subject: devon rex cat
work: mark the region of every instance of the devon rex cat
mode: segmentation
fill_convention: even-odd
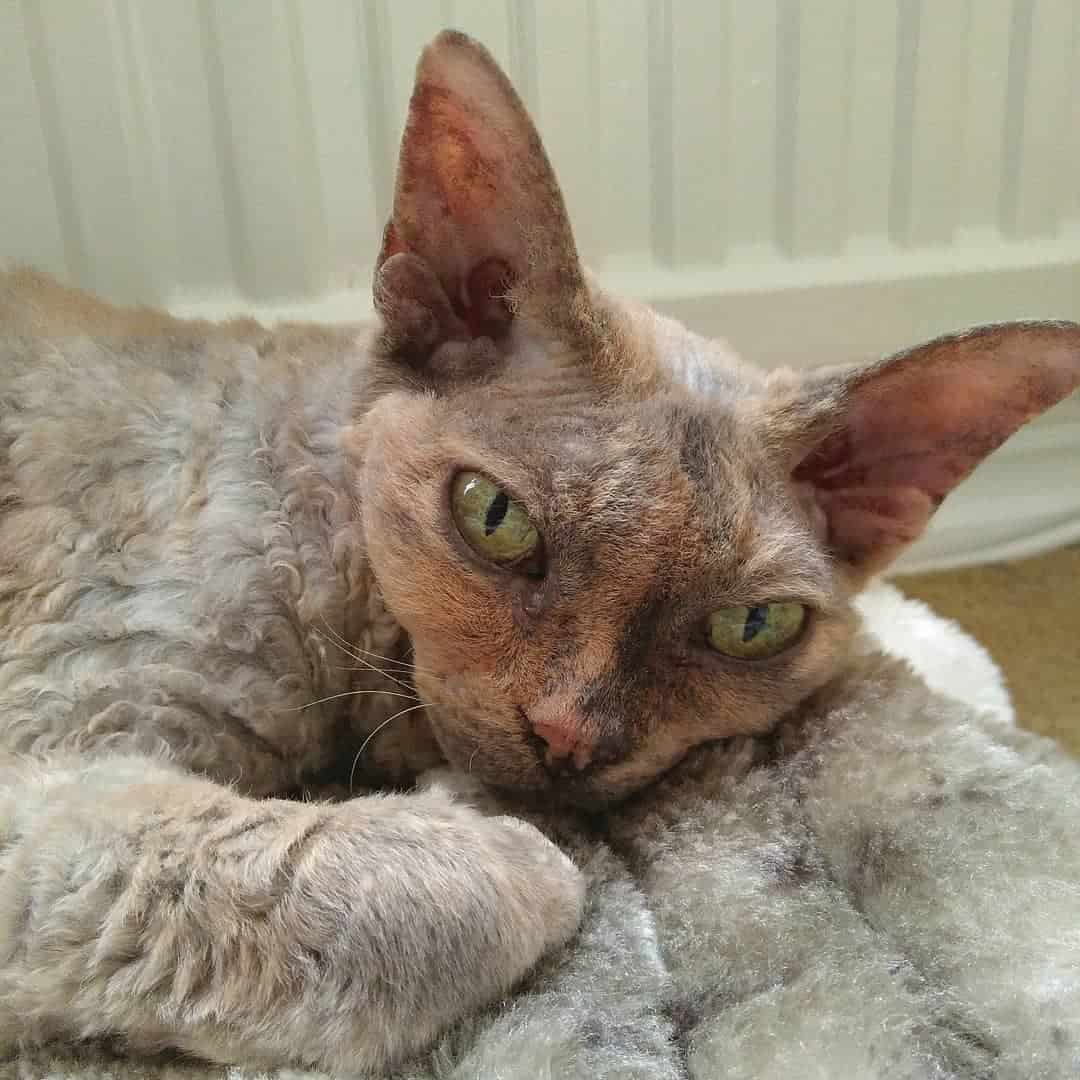
[[[558,186],[524,107],[489,55],[463,35],[444,33],[422,55],[404,137],[394,207],[376,266],[376,325],[347,328],[186,323],[149,311],[118,311],[25,271],[0,277],[0,628],[0,1043],[112,1035],[134,1049],[172,1047],[221,1061],[304,1062],[328,1068],[384,1067],[419,1049],[460,1015],[507,992],[541,956],[573,936],[583,907],[580,871],[530,824],[469,809],[438,792],[373,794],[335,805],[284,799],[318,776],[397,787],[440,756],[494,788],[591,812],[627,798],[707,742],[769,731],[850,675],[851,597],[921,531],[947,492],[1017,428],[1080,384],[1080,327],[1064,323],[999,325],[949,337],[857,371],[763,375],[674,323],[602,293],[580,267]]]

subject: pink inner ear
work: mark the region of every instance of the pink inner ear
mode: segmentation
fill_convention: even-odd
[[[833,433],[796,467],[793,478],[812,482],[820,490],[833,492],[852,489],[883,490],[894,488],[913,488],[921,490],[936,505],[988,454],[1009,436],[1011,429],[992,428],[983,417],[981,422],[954,413],[964,410],[890,407],[884,402],[868,408],[862,402],[852,407],[844,427]]]
[[[945,496],[1023,420],[1009,407],[995,417],[975,416],[971,405],[981,397],[941,390],[941,396],[934,395],[933,379],[918,393],[868,393],[849,408],[844,425],[824,440],[793,472],[795,482],[810,485],[826,518],[829,542],[849,561],[860,564],[891,559],[898,549],[916,540]]]
[[[455,62],[420,77],[410,103],[408,123],[402,146],[393,222],[387,227],[379,263],[399,251],[410,252],[429,265],[442,284],[452,308],[474,337],[503,335],[513,318],[506,296],[523,271],[520,224],[508,202],[515,196],[512,144],[521,138],[507,128],[501,112],[514,103],[500,100],[501,87],[483,67],[475,68],[476,58],[467,51]],[[435,81],[437,76],[458,81],[455,91]]]
[[[517,306],[533,298],[544,311],[552,310],[552,302],[579,283],[577,257],[560,193],[532,122],[509,81],[482,47],[456,32],[443,32],[422,54],[401,147],[391,226],[386,230],[379,266],[397,254],[408,255],[430,270],[455,318],[434,320],[439,323],[459,322],[463,333],[475,338],[500,338],[508,332]],[[420,273],[413,272],[376,285],[376,295],[382,294],[384,319],[398,311],[411,313],[424,305],[424,298],[393,294],[392,289],[424,279]],[[425,297],[432,292],[425,278]]]
[[[484,260],[472,267],[466,278],[463,301],[460,313],[473,337],[486,336],[496,339],[508,331],[514,315],[506,297],[514,282],[514,277],[510,268],[503,260],[492,257]]]
[[[1080,382],[1080,334],[1073,325],[1015,324],[939,340],[854,377],[838,410],[837,425],[792,471],[804,499],[809,496],[819,509],[830,544],[843,559],[874,570],[881,567],[921,534],[939,504],[979,463],[1027,421],[1062,398]]]
[[[812,497],[819,513],[815,515],[815,525],[821,530],[821,538],[839,555],[851,564],[872,569],[887,562],[897,550],[917,539],[924,530],[938,503],[923,491],[912,487],[877,489],[857,488],[830,490],[816,489]]]
[[[517,276],[506,259],[495,252],[501,240],[489,219],[498,209],[500,175],[508,169],[492,120],[442,88],[420,82],[410,105],[409,125],[403,145],[395,212],[398,221],[387,224],[377,266],[401,251],[416,255],[430,266],[444,288],[450,306],[472,337],[498,338],[507,332],[513,316],[506,297]]]

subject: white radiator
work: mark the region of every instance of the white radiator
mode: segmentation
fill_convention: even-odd
[[[205,315],[244,309],[266,317],[352,318],[369,310],[370,267],[388,210],[398,138],[419,46],[443,25],[455,25],[480,37],[507,67],[538,121],[565,190],[583,253],[613,287],[645,297],[764,363],[818,364],[871,356],[968,323],[1024,316],[1080,317],[1080,5],[1073,0],[173,0],[0,0],[0,258],[29,262],[121,301],[142,301]],[[1075,400],[1016,438],[949,503],[907,565],[938,565],[1021,552],[1080,536],[1080,405]]]

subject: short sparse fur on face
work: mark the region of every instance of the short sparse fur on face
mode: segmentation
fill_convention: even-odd
[[[375,324],[340,328],[185,323],[154,312],[121,312],[25,271],[0,276],[0,1050],[5,1041],[117,1036],[140,1048],[172,1047],[220,1060],[301,1061],[326,1069],[389,1068],[471,1009],[500,998],[576,930],[584,902],[580,871],[533,827],[464,807],[441,788],[420,796],[376,795],[332,809],[283,800],[315,779],[401,787],[443,757],[461,773],[549,808],[604,809],[648,787],[700,745],[797,726],[808,701],[852,677],[853,596],[921,532],[946,493],[1015,429],[1080,385],[1080,326],[1017,323],[951,336],[858,370],[765,374],[647,308],[605,295],[580,265],[560,192],[532,123],[505,77],[479,45],[448,32],[424,51],[411,104],[393,209],[376,265]],[[802,605],[800,631],[769,659],[730,658],[708,644],[715,612]],[[499,491],[481,524],[494,530],[511,504],[533,531],[527,561],[495,561],[466,538],[454,500],[464,472]]]
[[[696,744],[734,734],[764,732],[833,673],[850,630],[846,587],[773,467],[768,449],[739,400],[729,395],[704,401],[675,386],[638,401],[596,391],[589,381],[522,370],[512,361],[490,382],[438,397],[389,396],[369,416],[362,500],[368,548],[388,605],[408,631],[415,651],[417,688],[440,706],[433,718],[436,734],[451,760],[489,782],[592,804],[624,795],[659,775]],[[538,581],[484,563],[458,537],[447,505],[450,480],[461,468],[486,472],[526,507],[544,539],[546,574]],[[727,661],[706,645],[706,619],[717,608],[781,599],[805,602],[816,611],[806,638],[778,663]],[[586,770],[553,775],[543,768],[527,720],[543,708],[572,715],[595,750]]]

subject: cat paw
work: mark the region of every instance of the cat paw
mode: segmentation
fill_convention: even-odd
[[[519,931],[533,957],[526,970],[544,954],[563,945],[574,935],[582,919],[586,889],[585,878],[571,858],[532,824],[514,816],[499,816],[485,819],[491,831],[493,848],[500,853],[511,875],[516,910],[514,916],[522,920]]]
[[[538,829],[491,801],[490,814],[463,801],[466,793],[486,802],[490,797],[483,789],[474,790],[452,770],[441,770],[428,789],[414,795],[355,800],[337,810],[344,828],[336,854],[347,868],[360,864],[344,854],[355,843],[365,844],[374,831],[387,830],[376,856],[382,865],[380,884],[386,905],[397,913],[388,893],[399,889],[410,896],[411,918],[397,929],[413,948],[432,948],[431,964],[423,966],[423,983],[430,988],[439,958],[448,961],[445,970],[451,983],[471,963],[485,990],[477,986],[478,1000],[500,995],[518,981],[545,953],[564,944],[576,931],[583,913],[586,881],[572,859]],[[453,940],[452,956],[439,956],[447,932]],[[430,907],[415,907],[420,894],[430,898]],[[381,926],[384,933],[391,929],[384,916]]]

